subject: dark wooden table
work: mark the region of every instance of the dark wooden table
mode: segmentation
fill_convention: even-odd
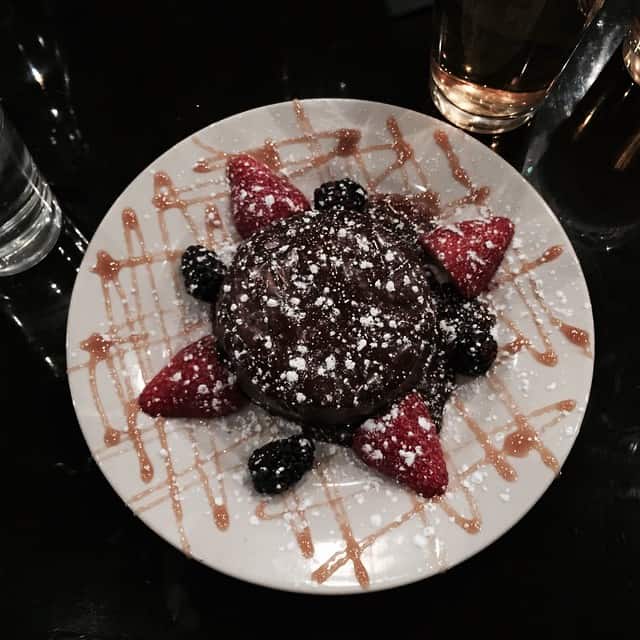
[[[215,638],[227,623],[239,634],[263,632],[271,627],[288,636],[300,637],[311,629],[329,634],[351,621],[361,632],[390,623],[398,637],[443,637],[453,631],[503,637],[638,637],[638,599],[640,595],[640,353],[639,305],[640,241],[636,232],[640,199],[627,183],[609,188],[606,160],[612,139],[604,134],[587,136],[586,146],[575,147],[575,132],[585,116],[586,101],[576,106],[610,57],[596,90],[608,94],[613,105],[624,77],[618,45],[632,3],[611,3],[601,22],[594,25],[547,105],[530,126],[486,141],[534,182],[564,223],[580,256],[592,297],[596,328],[596,369],[591,399],[581,432],[562,473],[531,512],[504,537],[475,557],[441,576],[394,591],[353,597],[322,598],[279,593],[236,581],[187,559],[137,520],[111,489],[92,460],[81,436],[64,378],[58,380],[25,345],[22,335],[4,319],[1,325],[0,392],[4,408],[0,440],[3,479],[0,569],[0,634],[3,638],[106,639]],[[290,98],[337,96],[380,100],[437,115],[428,98],[427,66],[431,27],[429,9],[393,16],[383,2],[268,2],[255,9],[245,3],[157,0],[152,3],[13,2],[1,10],[0,91],[5,108],[57,192],[66,212],[89,237],[116,196],[155,156],[194,131],[229,114]],[[640,107],[635,114],[615,111],[618,135],[638,130]],[[599,183],[600,193],[591,197],[589,187]]]

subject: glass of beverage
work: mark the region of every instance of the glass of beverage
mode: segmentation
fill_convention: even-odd
[[[40,174],[24,144],[0,108],[0,276],[9,276],[26,270],[40,261],[47,255],[59,237],[61,226],[61,210],[48,184]]]
[[[55,376],[64,375],[64,329],[69,299],[76,273],[87,243],[83,235],[63,213],[47,182],[39,172],[23,142],[0,108],[0,310],[7,320],[19,329],[29,345]]]
[[[516,128],[530,119],[544,99],[578,43],[583,32],[605,0],[435,0],[435,35],[431,59],[431,94],[435,104],[442,114],[456,126],[479,133],[498,133]]]

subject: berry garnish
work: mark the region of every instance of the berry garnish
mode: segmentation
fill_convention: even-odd
[[[444,408],[449,398],[455,387],[455,373],[449,362],[445,352],[444,352],[432,358],[430,363],[425,369],[421,378],[415,387],[426,404],[435,426],[438,432],[441,431]]]
[[[456,340],[453,351],[450,357],[451,364],[457,373],[470,376],[477,376],[486,373],[492,365],[496,358],[498,349],[497,344],[491,333],[487,332],[478,331],[464,334]]]
[[[465,299],[452,284],[446,283],[439,286],[438,293],[439,314],[441,318],[440,327],[446,344],[453,344],[459,336],[476,332],[488,333],[496,323],[496,317],[486,304],[477,299]]]
[[[237,385],[235,375],[231,374],[218,359],[216,345],[213,336],[206,336],[181,350],[170,361],[146,386],[140,395],[138,401],[139,405],[144,412],[152,416],[202,418],[207,418],[226,415],[238,409],[246,402],[246,398],[241,394]]]
[[[356,453],[367,465],[405,485],[427,498],[444,493],[448,483],[448,475],[443,453],[438,435],[425,402],[414,392],[392,407],[388,413],[382,417],[368,420],[359,427],[354,437],[353,448]]]
[[[227,164],[227,174],[231,189],[231,209],[236,228],[241,237],[245,238],[272,222],[310,209],[310,205],[304,194],[293,185],[285,176],[274,173],[270,168],[246,154],[231,156]]]
[[[181,270],[187,292],[195,298],[208,302],[213,302],[217,295],[223,279],[227,271],[226,266],[220,261],[215,252],[200,245],[192,245],[187,248],[181,257]]]
[[[314,196],[314,205],[317,210],[322,211],[330,211],[334,209],[363,212],[365,208],[367,196],[366,190],[356,182],[348,178],[336,181],[327,182],[315,189]]]
[[[251,455],[248,462],[249,472],[256,491],[266,494],[276,494],[284,492],[298,482],[313,465],[315,447],[312,440],[304,436],[293,436],[288,438],[273,441],[255,450]]]
[[[487,219],[476,219],[439,227],[425,234],[422,238],[422,242],[427,249],[448,273],[461,294],[467,298],[475,297],[487,289],[504,256],[513,236],[515,226],[509,219],[502,217],[492,217]]]
[[[497,344],[491,333],[496,321],[495,314],[483,303],[476,299],[467,300],[461,296],[451,284],[445,284],[440,287],[439,307],[441,319],[440,325],[448,354],[449,363],[456,373],[472,376],[480,375],[486,372],[492,365],[497,354]]]

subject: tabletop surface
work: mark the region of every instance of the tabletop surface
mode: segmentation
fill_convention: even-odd
[[[502,136],[482,139],[531,180],[564,223],[579,256],[592,299],[597,344],[592,395],[580,434],[562,472],[536,506],[508,534],[469,561],[435,578],[396,590],[353,597],[320,598],[276,592],[236,581],[190,560],[146,528],[117,497],[91,459],[75,417],[65,379],[56,379],[26,347],[22,335],[2,319],[0,373],[5,413],[0,444],[4,477],[0,611],[7,638],[97,639],[211,638],[229,623],[238,631],[273,628],[298,635],[305,631],[291,625],[298,612],[315,630],[338,631],[346,618],[361,629],[397,619],[400,634],[491,631],[493,636],[638,637],[637,603],[640,592],[640,456],[638,298],[640,240],[634,215],[638,200],[634,190],[607,172],[609,138],[587,129],[590,104],[613,104],[626,81],[618,47],[632,3],[613,2],[592,26],[545,107],[529,126]],[[263,2],[258,9],[227,3],[157,0],[153,3],[65,3],[40,1],[0,8],[1,51],[0,90],[4,108],[52,184],[66,212],[89,238],[115,198],[147,164],[175,143],[211,122],[250,108],[297,97],[347,97],[383,101],[438,116],[428,97],[428,56],[432,29],[430,8],[404,12],[398,7],[420,2],[322,2],[311,7],[305,2]],[[610,135],[640,135],[637,124],[619,107]]]

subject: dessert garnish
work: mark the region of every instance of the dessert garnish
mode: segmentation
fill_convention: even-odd
[[[399,402],[394,404],[384,416],[367,420],[358,429],[353,442],[353,450],[367,465],[409,487],[427,499],[445,492],[448,482],[448,474],[438,434],[426,404],[418,393],[410,393]]]
[[[290,437],[273,441],[255,450],[250,457],[248,463],[249,472],[255,488],[258,492],[268,494],[275,494],[284,492],[300,480],[313,466],[315,447],[312,440],[303,436],[292,436]]]
[[[242,238],[248,238],[252,233],[274,221],[310,209],[309,202],[302,192],[283,176],[276,174],[265,165],[246,154],[239,154],[231,157],[227,165],[227,173],[231,188],[231,212],[236,229]]]
[[[485,291],[499,266],[514,234],[514,224],[506,217],[491,217],[487,219],[468,220],[455,224],[437,227],[423,236],[422,241],[425,246],[447,272],[459,291],[467,298],[473,298]]]
[[[179,351],[163,369],[148,383],[139,397],[139,405],[144,412],[152,416],[199,418],[207,418],[226,415],[237,410],[246,403],[246,397],[240,392],[236,378],[219,360],[214,338],[210,336],[206,336]]]
[[[181,256],[181,271],[187,292],[194,297],[205,302],[214,302],[227,271],[226,266],[222,263],[214,252],[198,245],[194,245],[187,248]]]
[[[361,185],[349,178],[345,178],[340,180],[324,183],[314,191],[314,206],[317,211],[330,211],[334,209],[353,211],[364,211],[367,201],[367,192]]]

